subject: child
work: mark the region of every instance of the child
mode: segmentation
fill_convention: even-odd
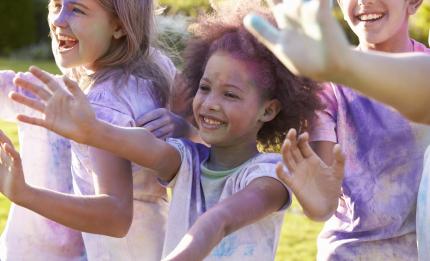
[[[395,111],[339,85],[332,85],[327,87],[323,96],[329,106],[321,113],[314,130],[313,140],[317,141],[315,147],[321,158],[331,161],[321,150],[330,148],[330,142],[338,141],[346,150],[347,157],[345,178],[342,198],[337,212],[327,223],[319,238],[319,259],[342,260],[362,259],[417,260],[415,240],[415,206],[422,165],[423,150],[429,142],[428,129],[407,122]],[[402,72],[394,57],[383,57],[379,54],[360,55],[347,49],[344,38],[335,37],[338,29],[327,31],[311,23],[306,24],[304,17],[309,21],[320,19],[322,24],[327,26],[334,21],[329,19],[329,1],[321,1],[320,6],[321,12],[312,16],[308,14],[294,18],[293,12],[288,12],[285,28],[297,21],[302,25],[302,40],[314,47],[306,50],[324,50],[330,44],[318,44],[318,39],[326,39],[333,45],[331,51],[323,52],[316,64],[324,67],[324,63],[330,64],[329,71],[334,71],[331,79],[345,83],[354,83],[353,87],[393,105],[407,115],[412,115],[425,122],[423,105],[428,96],[418,97],[429,92],[424,86],[425,76],[421,73],[427,69],[428,58],[423,55],[398,56],[403,62],[419,66],[415,72]],[[350,26],[359,37],[361,50],[372,50],[388,52],[429,52],[424,46],[410,39],[408,35],[408,17],[414,13],[422,1],[385,1],[381,0],[369,1],[340,0],[339,3]],[[282,55],[284,63],[300,72],[304,69],[290,51],[289,59]],[[402,101],[400,94],[405,99],[409,94],[411,88],[417,97],[418,110],[408,108],[413,103]],[[295,10],[308,10],[319,5],[315,0],[312,4],[297,6]],[[266,43],[276,41],[277,34],[272,30]],[[405,86],[404,75],[418,76]],[[394,74],[387,68],[391,68],[400,73],[392,79],[382,76]],[[394,64],[386,68],[376,67],[391,60]],[[365,87],[364,83],[377,84],[374,88]],[[399,94],[392,94],[391,88],[398,90]],[[356,74],[341,75],[349,70]],[[315,73],[318,78],[324,78],[324,74]],[[341,57],[343,61],[336,62],[336,56]],[[287,29],[282,36],[294,31]],[[312,35],[311,39],[305,39],[305,34]],[[374,80],[380,71],[380,79]],[[373,63],[364,64],[365,59]],[[357,69],[347,67],[357,65]],[[281,48],[276,48],[281,55]]]
[[[44,120],[20,115],[19,120],[49,128],[76,141],[109,150],[155,171],[159,179],[173,188],[163,256],[168,260],[202,260],[205,256],[209,260],[219,259],[240,260],[273,260],[283,216],[281,210],[289,205],[291,197],[285,186],[275,178],[275,163],[280,159],[277,154],[260,154],[257,149],[257,140],[266,148],[277,144],[284,138],[286,130],[291,127],[300,128],[306,120],[312,117],[319,104],[316,94],[317,87],[313,82],[295,77],[266,49],[255,41],[241,24],[242,18],[253,6],[245,3],[235,12],[229,9],[220,10],[217,16],[203,18],[195,28],[195,37],[188,43],[184,73],[189,87],[194,90],[193,111],[201,137],[211,148],[182,139],[171,139],[167,142],[154,138],[146,129],[132,128],[120,128],[96,119],[84,96],[76,85],[66,80],[70,93],[65,91],[46,74],[33,67],[32,73],[48,85],[49,93],[27,82],[21,82],[22,87],[35,93],[41,98],[42,102],[34,102],[18,94],[12,94],[13,99],[45,113]],[[9,145],[4,145],[8,157],[18,161],[18,156]],[[329,167],[328,173],[334,169]]]
[[[149,0],[117,1],[111,0],[83,0],[78,2],[65,0],[52,0],[49,4],[49,15],[48,19],[51,30],[53,52],[58,65],[68,75],[79,81],[86,90],[86,94],[100,119],[122,126],[135,126],[137,118],[149,111],[166,105],[174,70],[170,61],[160,53],[151,47],[153,35],[153,2]],[[146,170],[110,153],[72,142],[72,170],[75,195],[68,195],[47,189],[28,185],[21,186],[23,192],[19,195],[6,193],[13,201],[59,223],[84,232],[83,237],[88,260],[135,260],[143,257],[147,260],[159,260],[161,255],[167,211],[166,191],[152,175],[142,175]],[[34,198],[38,199],[30,203],[25,200]],[[31,173],[32,169],[28,168],[24,171]],[[16,82],[25,80],[21,76]],[[62,152],[66,148],[57,148]],[[96,235],[92,233],[102,234],[107,236]],[[120,239],[112,237],[125,237]]]
[[[0,239],[0,260],[33,260],[38,261],[51,260],[55,261],[86,260],[81,233],[50,220],[16,204],[12,203],[10,208],[6,225]],[[69,141],[43,128],[18,123],[21,155],[23,159],[23,169],[26,174],[26,181],[31,185],[53,190],[64,193],[72,193],[72,178],[70,170],[71,158]],[[24,106],[13,102],[7,97],[9,92],[15,88],[13,81],[15,73],[11,71],[0,71],[0,118],[10,120],[14,119],[17,113],[33,113]]]

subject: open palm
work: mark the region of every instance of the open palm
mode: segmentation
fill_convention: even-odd
[[[331,0],[283,0],[281,4],[274,5],[271,0],[268,0],[278,25],[279,30],[262,18],[252,14],[247,16],[244,21],[245,25],[250,32],[273,52],[284,65],[293,73],[317,79],[322,80],[341,63],[342,51],[350,48],[346,38],[339,25],[331,13]]]
[[[290,130],[284,143],[282,149],[283,163],[277,166],[277,176],[289,186],[294,193],[302,207],[306,215],[313,219],[320,220],[325,220],[330,216],[337,207],[338,201],[341,194],[341,187],[343,179],[344,167],[344,157],[340,151],[340,148],[337,144],[334,151],[335,161],[332,166],[327,166],[310,147],[307,133],[300,135],[297,140],[295,130]]]
[[[67,89],[63,88],[60,81],[51,75],[35,67],[31,67],[30,72],[43,83],[47,88],[43,87],[19,77],[15,79],[15,84],[33,93],[39,99],[32,99],[19,93],[12,93],[11,98],[15,101],[29,107],[42,113],[44,117],[38,118],[25,115],[18,115],[18,120],[27,123],[43,127],[55,132],[63,136],[74,140],[78,142],[85,142],[86,134],[91,131],[93,125],[96,119],[95,114],[84,93],[80,90],[78,85],[66,77],[63,78]]]
[[[21,161],[20,157],[18,153],[14,148],[10,140],[4,133],[0,131],[0,192],[14,202],[20,201],[20,197],[25,195],[25,189],[27,185],[24,178]]]

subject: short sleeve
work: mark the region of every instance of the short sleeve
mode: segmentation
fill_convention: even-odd
[[[168,143],[177,150],[180,155],[181,159],[181,165],[177,173],[174,178],[170,181],[166,181],[159,179],[160,184],[164,186],[169,188],[173,188],[175,185],[178,178],[178,174],[181,173],[186,173],[190,171],[190,168],[189,163],[191,159],[191,156],[189,152],[186,148],[185,144],[178,139],[173,138],[169,138],[165,141]]]
[[[325,84],[320,94],[320,98],[322,102],[325,107],[324,109],[316,112],[316,116],[311,124],[310,135],[310,141],[329,141],[337,143],[336,127],[337,123],[337,111],[338,105],[334,90],[335,86],[331,84]]]
[[[100,103],[91,103],[96,115],[97,119],[104,121],[117,126],[126,127],[133,127],[135,124],[135,122],[131,116],[126,113],[121,111],[117,109],[113,106],[104,105]]]
[[[9,97],[9,93],[13,91],[34,99],[36,97],[31,93],[26,91],[14,85],[13,80],[15,76],[19,76],[28,81],[33,82],[41,86],[42,86],[41,82],[30,73],[16,73],[10,70],[5,71],[0,71],[0,118],[4,120],[15,121],[16,114],[25,114],[29,116],[40,116],[40,113],[30,108],[13,101]]]
[[[242,190],[257,178],[266,177],[272,178],[279,181],[288,191],[288,201],[281,207],[280,211],[287,209],[291,205],[292,199],[292,193],[289,187],[278,178],[276,174],[276,163],[281,160],[280,154],[267,153],[260,156],[257,162],[250,163],[239,176],[240,179],[236,186],[236,192]]]

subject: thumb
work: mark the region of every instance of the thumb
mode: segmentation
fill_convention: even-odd
[[[345,156],[344,155],[341,150],[341,148],[339,144],[336,144],[333,149],[333,151],[335,162],[333,163],[334,175],[339,178],[342,179],[344,175]]]
[[[244,19],[244,24],[248,31],[252,34],[268,48],[272,51],[278,42],[278,38],[280,33],[279,30],[263,18],[254,14],[248,14]]]
[[[283,164],[280,162],[278,162],[276,166],[276,173],[278,178],[283,182],[291,189],[293,189],[294,183],[291,177],[291,174],[285,169]]]
[[[75,98],[80,99],[86,97],[84,93],[82,91],[77,83],[66,76],[63,76],[63,80],[67,88],[70,92]]]

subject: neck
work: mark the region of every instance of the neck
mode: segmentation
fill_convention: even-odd
[[[413,51],[413,47],[408,31],[408,27],[407,22],[398,33],[394,36],[387,40],[387,41],[375,44],[369,43],[365,41],[361,41],[359,47],[360,49],[365,51],[370,50],[385,52],[396,53],[410,52]]]
[[[246,161],[254,156],[258,153],[256,143],[255,141],[251,143],[246,143],[233,146],[212,146],[211,149],[210,156],[207,162],[208,168],[214,170],[225,170],[232,169],[239,166]]]

